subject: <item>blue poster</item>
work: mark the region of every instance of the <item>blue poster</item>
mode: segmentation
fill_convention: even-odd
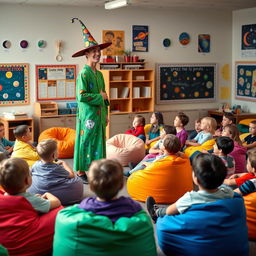
[[[148,26],[138,25],[133,25],[132,28],[132,37],[133,41],[132,50],[134,52],[148,52],[148,37],[149,33],[148,30]]]
[[[245,57],[255,57],[256,55],[256,24],[252,24],[248,25],[243,25],[242,27],[241,44],[241,48],[242,56]]]

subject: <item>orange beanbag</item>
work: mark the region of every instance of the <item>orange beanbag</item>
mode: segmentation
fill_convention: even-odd
[[[38,139],[38,142],[41,142],[42,140],[49,139],[53,139],[57,141],[58,145],[58,157],[61,158],[73,158],[74,152],[75,138],[76,132],[74,129],[59,127],[55,127],[47,129],[41,133]]]
[[[248,235],[249,239],[254,240],[256,240],[256,192],[255,192],[242,197],[244,198],[244,202],[246,209],[246,215],[248,230]]]
[[[114,159],[119,161],[122,165],[123,166],[127,166],[129,162],[132,162],[136,164],[142,160],[145,156],[145,151],[144,144],[143,140],[135,136],[127,134],[119,134],[114,136],[106,141],[106,151],[107,159]]]
[[[132,173],[127,182],[127,190],[129,194],[133,199],[144,202],[148,196],[153,196],[157,203],[173,203],[178,199],[185,193],[193,189],[192,174],[192,169],[188,158],[182,158],[175,155],[172,155],[154,162],[144,169]]]

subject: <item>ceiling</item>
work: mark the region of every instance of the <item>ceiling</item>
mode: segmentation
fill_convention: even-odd
[[[147,8],[183,8],[204,9],[217,9],[234,10],[247,8],[256,7],[256,0],[127,0],[130,2],[130,6],[134,7]],[[100,7],[104,8],[104,4],[107,0],[0,0],[0,4],[2,3],[9,4],[32,5],[67,6],[86,7]]]

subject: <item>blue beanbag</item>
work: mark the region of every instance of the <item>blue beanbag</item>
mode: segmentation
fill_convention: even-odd
[[[157,233],[159,246],[166,255],[193,256],[235,256],[239,255],[244,256],[248,255],[248,233],[246,223],[246,214],[243,199],[241,196],[235,193],[234,199],[225,199],[210,203],[194,205],[188,209],[185,213],[173,216],[165,216],[157,219]]]

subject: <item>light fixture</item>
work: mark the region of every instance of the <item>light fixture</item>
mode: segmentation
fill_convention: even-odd
[[[114,9],[126,6],[128,5],[128,0],[112,0],[114,1],[105,2],[105,9],[111,10],[109,9]]]

